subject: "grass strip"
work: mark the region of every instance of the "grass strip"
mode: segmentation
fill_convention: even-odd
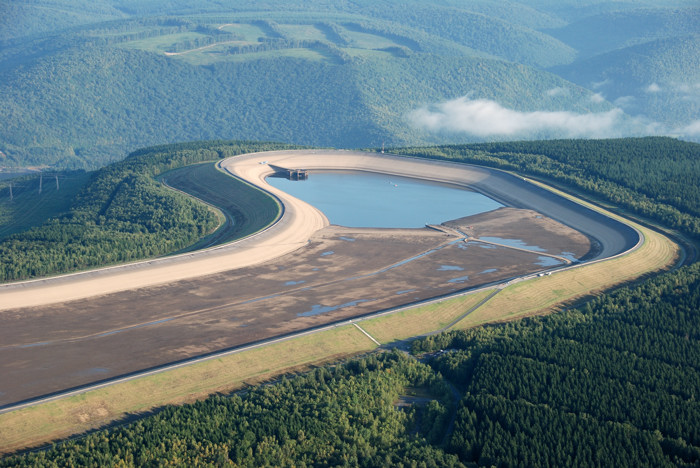
[[[384,344],[425,334],[445,327],[488,295],[492,291],[486,290],[475,293],[458,297],[415,308],[403,310],[399,312],[361,322],[361,326],[376,339]]]

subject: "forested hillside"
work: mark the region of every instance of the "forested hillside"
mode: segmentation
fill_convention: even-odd
[[[643,8],[636,10],[607,12],[590,16],[570,23],[565,26],[550,31],[551,35],[559,39],[579,51],[582,57],[601,54],[614,50],[662,39],[697,33],[697,25],[700,18],[700,9],[680,9],[672,8]]]
[[[697,139],[697,117],[700,111],[697,84],[698,56],[695,26],[698,10],[688,1],[645,1],[642,8],[620,3],[615,10],[593,2],[509,2],[507,9],[494,0],[471,2],[340,2],[279,0],[270,4],[246,1],[225,7],[219,2],[105,0],[85,3],[62,0],[33,0],[7,5],[8,19],[0,30],[0,166],[48,165],[56,169],[93,169],[123,158],[132,150],[149,145],[206,139],[250,139],[347,148],[433,144],[516,138],[508,131],[508,118],[498,119],[476,132],[468,125],[448,125],[466,117],[458,99],[474,100],[502,108],[516,116],[535,112],[545,123],[522,138],[568,137],[572,131],[583,136],[670,134]],[[449,121],[436,126],[414,118],[416,110],[450,107]],[[555,126],[562,116],[585,122],[603,122],[587,130],[579,125]],[[586,30],[597,39],[587,50]],[[478,113],[476,122],[491,122]]]
[[[696,400],[700,387],[700,376],[697,365],[700,348],[700,269],[695,265],[601,297],[583,307],[542,318],[530,319],[510,324],[449,333],[414,342],[414,351],[451,350],[431,363],[435,370],[459,385],[464,394],[447,451],[459,454],[462,462],[476,462],[481,466],[496,464],[503,466],[697,466],[700,460],[700,406]]]
[[[218,227],[219,221],[215,213],[187,196],[169,189],[155,180],[155,176],[169,170],[204,161],[212,161],[242,153],[289,148],[290,145],[242,142],[211,142],[171,145],[137,151],[124,160],[93,172],[76,190],[68,191],[70,198],[41,224],[24,231],[4,236],[0,240],[0,281],[4,282],[70,272],[169,254],[191,246]],[[233,190],[227,193],[230,200],[232,213],[246,229],[245,217],[250,207],[240,205],[251,201],[247,195]],[[254,190],[244,184],[231,179],[231,185],[243,192]],[[47,201],[35,192],[35,204],[39,207],[55,200]],[[7,196],[9,192],[9,183],[0,185],[0,193]],[[0,205],[0,215],[7,209],[6,202]],[[25,200],[24,207],[31,207],[30,200]],[[275,218],[273,214],[261,226]],[[250,233],[242,230],[241,235]]]
[[[593,85],[611,101],[632,115],[642,115],[660,122],[671,124],[678,122],[691,122],[698,117],[698,99],[699,85],[696,77],[700,74],[700,37],[696,29],[687,34],[664,38],[607,52],[572,64],[553,68],[552,71],[565,78],[584,87],[589,87]],[[656,130],[653,121],[647,123],[650,134]],[[694,23],[700,25],[700,9]],[[670,128],[669,133],[681,130]]]

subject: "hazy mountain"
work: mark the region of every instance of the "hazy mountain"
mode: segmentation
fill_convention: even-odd
[[[665,122],[669,127],[678,126],[697,118],[700,107],[700,35],[689,35],[685,36],[666,38],[620,49],[599,55],[565,66],[556,68],[555,72],[582,86],[595,89],[630,114],[643,116],[657,122]]]
[[[697,138],[700,92],[698,85],[697,9],[687,8],[690,2],[556,2],[544,0],[497,2],[493,0],[428,2],[299,0],[239,1],[231,6],[218,1],[150,0],[103,0],[92,2],[60,0],[29,0],[0,2],[5,18],[0,30],[0,165],[48,164],[63,167],[97,167],[141,146],[177,141],[225,138],[259,139],[338,147],[358,147],[531,138],[644,135],[650,132]]]

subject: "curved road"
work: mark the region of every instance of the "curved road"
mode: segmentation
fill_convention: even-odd
[[[584,233],[592,239],[598,249],[585,260],[597,260],[617,255],[634,247],[639,242],[639,234],[632,228],[512,175],[500,171],[464,164],[408,158],[383,154],[335,150],[293,150],[240,155],[222,161],[218,164],[228,172],[261,188],[279,199],[284,207],[283,215],[273,226],[253,236],[221,246],[186,254],[49,278],[9,284],[0,286],[0,310],[42,305],[73,300],[172,282],[254,265],[282,256],[304,246],[313,233],[329,224],[328,220],[318,209],[267,184],[264,178],[274,171],[269,165],[298,169],[321,170],[359,170],[425,179],[467,187],[481,192],[509,206],[533,209]]]

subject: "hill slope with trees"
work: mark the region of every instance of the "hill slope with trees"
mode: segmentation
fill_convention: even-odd
[[[285,141],[298,144],[353,148],[481,141],[485,136],[463,128],[453,133],[428,128],[411,118],[413,112],[461,99],[486,100],[513,112],[562,112],[594,119],[613,111],[628,134],[671,133],[693,138],[699,102],[693,70],[697,70],[698,54],[692,23],[698,12],[682,0],[666,4],[650,0],[641,9],[620,5],[620,10],[600,12],[597,2],[511,2],[507,10],[496,0],[462,3],[367,1],[344,3],[278,1],[264,7],[255,2],[240,2],[225,8],[219,2],[143,1],[110,0],[87,4],[55,0],[33,0],[8,7],[11,20],[0,32],[0,166],[51,166],[58,169],[93,169],[119,159],[140,146],[206,139],[246,139]],[[615,31],[618,50],[597,47],[587,52],[578,37],[587,28],[613,34],[607,26],[613,18],[626,26]],[[526,136],[543,139],[547,131]],[[489,133],[488,138],[514,138]]]

